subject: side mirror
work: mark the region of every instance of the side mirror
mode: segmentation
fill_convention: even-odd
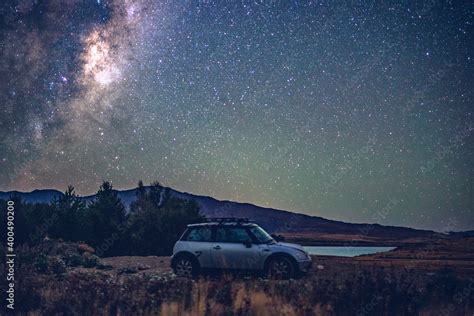
[[[249,239],[248,241],[244,241],[244,243],[243,243],[247,248],[251,248],[252,247],[252,243]]]

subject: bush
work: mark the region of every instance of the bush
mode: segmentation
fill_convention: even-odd
[[[35,267],[38,272],[43,273],[47,273],[48,271],[48,257],[44,254],[40,254],[37,258],[34,264]]]
[[[66,265],[64,261],[59,257],[51,257],[50,262],[50,268],[52,272],[56,274],[60,274],[66,272]]]
[[[96,267],[100,265],[100,259],[98,256],[91,254],[87,253],[82,256],[83,260],[83,261],[82,265],[87,268],[89,268]]]
[[[66,265],[70,267],[75,267],[80,266],[84,264],[84,261],[83,256],[82,256],[78,254],[71,254],[65,257],[65,259]]]
[[[90,253],[94,253],[95,251],[95,249],[84,243],[81,243],[77,245],[77,250],[81,253],[86,253],[86,252]]]
[[[37,271],[41,273],[53,273],[58,274],[63,273],[67,271],[67,266],[63,259],[61,257],[57,256],[48,257],[48,256],[44,254],[40,254],[35,261],[34,265]]]

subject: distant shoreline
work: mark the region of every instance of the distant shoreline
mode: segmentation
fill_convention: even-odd
[[[303,246],[326,247],[395,247],[399,247],[407,243],[399,242],[376,243],[366,242],[357,242],[355,243],[350,241],[344,242],[335,241],[335,242],[307,241],[303,241],[287,239],[283,242],[295,243],[299,244]]]

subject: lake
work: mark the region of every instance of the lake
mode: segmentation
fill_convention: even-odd
[[[305,250],[310,254],[317,255],[334,256],[353,257],[361,255],[372,254],[376,253],[389,251],[395,249],[395,247],[356,247],[334,246],[304,246]]]

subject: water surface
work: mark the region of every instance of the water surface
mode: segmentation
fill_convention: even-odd
[[[356,247],[334,246],[304,246],[305,250],[310,254],[317,255],[334,256],[353,257],[361,255],[370,254],[389,251],[395,249],[395,247]]]

